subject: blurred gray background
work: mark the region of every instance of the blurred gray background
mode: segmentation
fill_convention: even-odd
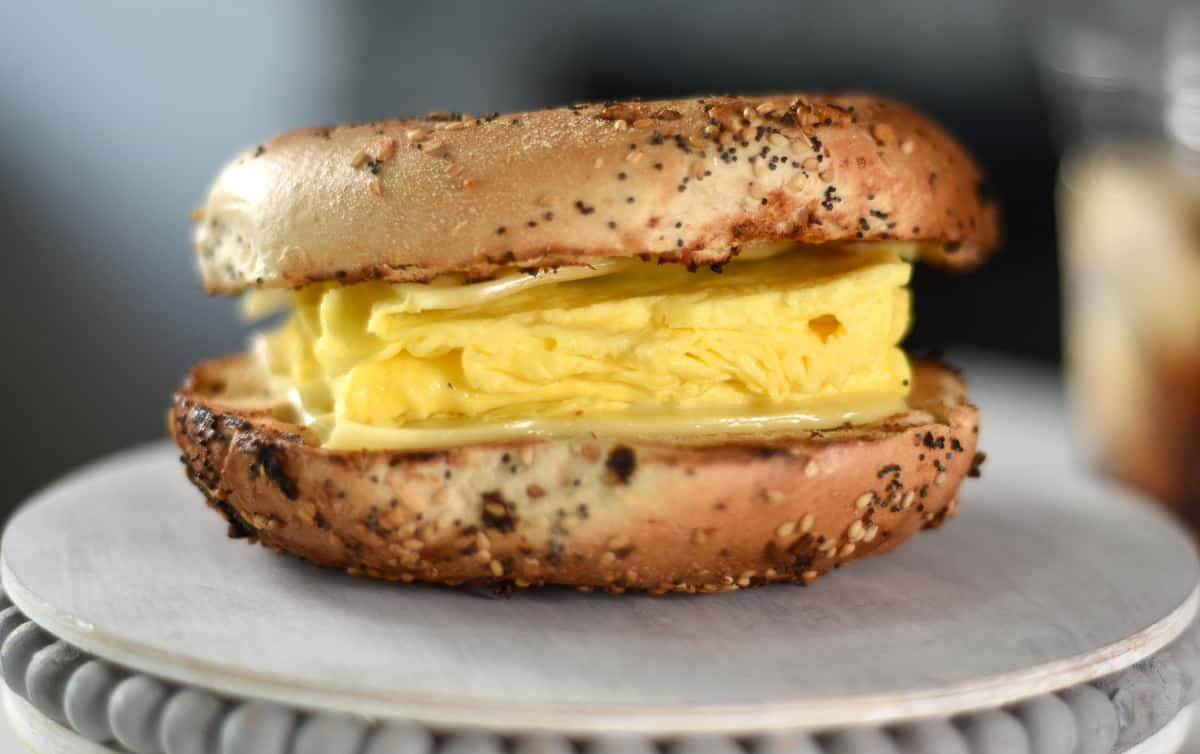
[[[923,269],[918,276],[916,345],[969,343],[1055,362],[1059,352],[1052,200],[1056,156],[1027,38],[1035,10],[1000,0],[801,2],[471,2],[409,3],[272,0],[257,2],[51,2],[0,4],[0,248],[7,280],[0,300],[3,415],[9,429],[0,439],[0,514],[59,473],[108,451],[163,435],[168,395],[193,360],[239,348],[246,332],[231,301],[205,298],[195,285],[188,215],[225,159],[244,146],[285,128],[447,109],[474,112],[534,107],[607,97],[822,88],[872,89],[910,100],[933,113],[972,148],[992,176],[1007,212],[1007,248],[983,273],[961,278]]]

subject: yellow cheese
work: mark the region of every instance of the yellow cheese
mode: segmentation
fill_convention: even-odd
[[[891,248],[881,246],[848,252],[793,252],[758,261],[737,260],[718,271],[626,260],[532,276],[521,273],[484,284],[448,286],[374,283],[311,286],[297,293],[292,318],[262,342],[267,362],[329,448],[434,447],[523,436],[607,435],[679,437],[822,428],[873,420],[901,410],[911,374],[898,344],[908,326],[910,265]]]

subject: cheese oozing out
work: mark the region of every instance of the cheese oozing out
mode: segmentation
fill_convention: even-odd
[[[680,440],[829,428],[873,421],[903,410],[910,379],[909,365],[898,345],[909,324],[911,266],[894,246],[878,244],[850,249],[773,248],[714,269],[628,260],[611,260],[531,274],[520,272],[477,284],[451,279],[428,284],[312,284],[292,294],[292,311],[282,326],[259,337],[259,349],[270,372],[326,447],[340,449],[441,447],[525,437],[599,435]]]

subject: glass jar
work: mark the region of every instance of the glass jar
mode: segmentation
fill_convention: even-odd
[[[1107,24],[1077,18],[1056,23],[1041,41],[1041,55],[1064,149],[1058,192],[1058,217],[1063,278],[1065,355],[1068,391],[1080,446],[1106,470],[1164,502],[1200,534],[1200,8],[1162,9],[1158,35],[1145,27],[1121,26],[1120,14],[1110,14]]]

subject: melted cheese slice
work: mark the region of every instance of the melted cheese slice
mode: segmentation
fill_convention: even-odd
[[[624,260],[533,275],[521,273],[484,283],[437,285],[371,283],[311,286],[296,293],[293,314],[283,326],[261,340],[261,349],[271,370],[327,447],[338,449],[439,447],[533,436],[589,435],[678,438],[825,428],[872,421],[903,410],[911,373],[898,344],[908,326],[910,265],[894,249],[882,246],[852,251],[791,252],[756,261],[736,260],[719,272]]]

